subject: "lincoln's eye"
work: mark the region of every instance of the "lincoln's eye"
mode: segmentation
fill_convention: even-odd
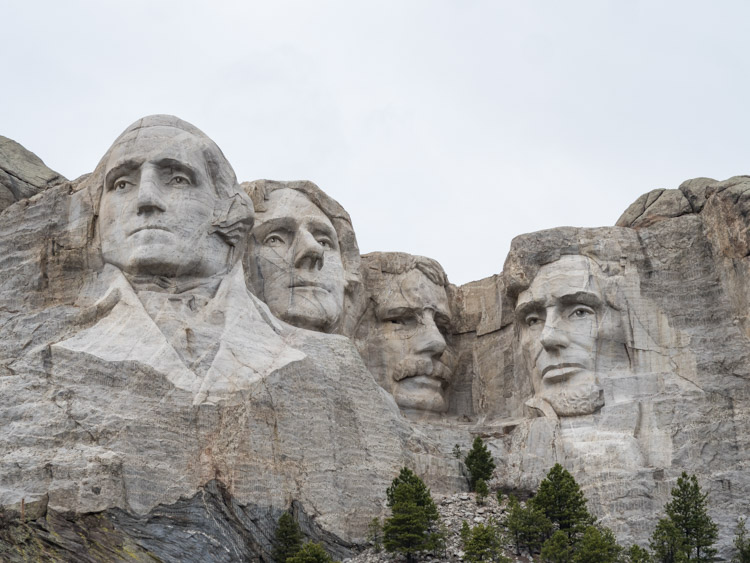
[[[593,309],[587,306],[579,305],[571,312],[571,317],[578,319],[582,319],[595,314]]]

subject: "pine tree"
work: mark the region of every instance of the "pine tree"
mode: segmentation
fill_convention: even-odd
[[[531,554],[540,550],[544,542],[551,534],[553,525],[543,512],[531,503],[527,503],[525,508],[521,506],[515,495],[510,495],[504,524],[510,535],[515,547],[516,555],[520,555],[523,547]]]
[[[553,534],[551,538],[544,543],[541,552],[541,559],[546,563],[572,563],[573,559],[573,550],[568,536],[565,532],[558,530]]]
[[[306,542],[296,554],[286,560],[286,563],[337,563],[332,558],[319,543]]]
[[[672,500],[665,505],[666,518],[660,520],[652,536],[652,549],[658,561],[667,563],[678,562],[684,560],[696,563],[712,561],[717,549],[712,547],[718,537],[718,528],[707,513],[707,493],[702,493],[696,477],[683,472],[671,492]]]
[[[279,518],[274,542],[275,546],[272,555],[274,560],[278,563],[286,563],[288,559],[297,553],[302,548],[302,535],[298,525],[290,513],[286,512]]]
[[[626,553],[625,561],[628,563],[653,563],[653,559],[650,554],[647,550],[635,544],[632,544]]]
[[[386,492],[388,507],[392,507],[395,501],[395,491],[398,486],[402,484],[408,484],[412,489],[412,499],[417,506],[421,507],[430,523],[435,522],[439,519],[439,515],[429,490],[421,479],[405,466],[396,477]]]
[[[732,563],[750,563],[750,538],[747,537],[746,521],[743,517],[739,522],[737,526],[736,535],[734,541],[736,552],[732,559]]]
[[[576,544],[572,561],[575,563],[619,563],[623,549],[617,542],[613,532],[607,528],[601,528],[594,526],[590,526],[586,528],[580,541]]]
[[[488,487],[484,479],[479,478],[476,483],[475,486],[476,501],[478,505],[484,505],[489,492]]]
[[[379,518],[375,517],[370,522],[368,526],[368,533],[367,538],[369,543],[372,545],[375,552],[378,553],[382,550],[382,533],[383,535],[382,525]]]
[[[502,539],[499,531],[497,527],[491,523],[486,524],[478,524],[472,528],[468,534],[468,539],[464,541],[465,560],[471,563],[475,563],[487,561],[507,563],[511,561],[502,554]]]
[[[387,490],[387,501],[392,513],[386,520],[383,528],[384,546],[387,551],[403,553],[407,557],[407,561],[411,563],[414,559],[417,552],[438,547],[439,539],[439,532],[434,529],[439,518],[437,510],[429,490],[424,484],[413,472],[404,467]]]
[[[481,438],[478,435],[474,440],[472,447],[465,458],[464,462],[470,474],[470,486],[473,491],[476,483],[480,478],[487,482],[491,479],[495,466],[494,460]]]
[[[579,535],[583,533],[584,529],[594,523],[594,519],[589,513],[586,507],[586,499],[572,475],[559,464],[555,464],[541,483],[536,495],[529,502],[544,513],[547,518],[569,537],[570,543],[575,543]]]

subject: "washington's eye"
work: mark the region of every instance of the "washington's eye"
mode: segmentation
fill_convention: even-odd
[[[171,180],[171,184],[174,185],[181,186],[185,186],[190,185],[190,182],[188,178],[184,176],[180,175],[175,175]]]
[[[125,190],[128,186],[129,183],[125,180],[116,180],[113,185],[113,189],[118,190]]]
[[[327,249],[329,249],[333,247],[331,241],[326,238],[322,238],[318,240],[318,243],[323,247]]]

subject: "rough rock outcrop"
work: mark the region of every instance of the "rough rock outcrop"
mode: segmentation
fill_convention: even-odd
[[[28,198],[56,184],[66,181],[64,177],[45,166],[41,159],[13,140],[0,136],[0,211],[17,201]]]
[[[531,493],[555,461],[572,471],[589,499],[591,510],[625,542],[645,543],[680,472],[694,473],[709,496],[709,512],[719,525],[721,555],[727,557],[737,517],[750,514],[750,257],[750,177],[689,180],[675,190],[656,190],[639,198],[613,227],[552,229],[516,237],[501,273],[455,288],[435,260],[396,252],[359,255],[349,214],[311,182],[257,181],[240,186],[220,149],[197,128],[171,116],[152,116],[136,122],[118,138],[91,175],[67,183],[10,142],[0,148],[0,170],[17,170],[0,200],[16,203],[0,212],[0,555],[10,561],[41,559],[191,561],[269,560],[275,523],[282,512],[291,509],[306,534],[341,559],[360,549],[370,520],[385,513],[385,490],[402,465],[416,470],[439,496],[467,487],[452,447],[468,448],[474,435],[484,436],[496,458],[493,487]]]

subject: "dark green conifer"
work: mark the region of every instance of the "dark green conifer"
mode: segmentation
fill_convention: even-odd
[[[565,533],[573,545],[586,528],[594,523],[594,519],[586,508],[586,499],[572,475],[559,464],[555,464],[541,483],[536,495],[531,499],[530,503],[541,511],[561,531]]]
[[[332,558],[319,543],[306,542],[297,553],[286,560],[286,563],[337,563]]]
[[[274,559],[277,563],[286,563],[288,559],[297,553],[302,548],[302,535],[298,525],[290,513],[286,512],[279,518],[274,541],[275,546],[272,555]]]
[[[478,435],[474,440],[472,447],[464,460],[464,462],[470,474],[470,484],[471,490],[475,490],[475,483],[482,478],[485,482],[491,479],[495,466],[492,456],[481,439]]]

